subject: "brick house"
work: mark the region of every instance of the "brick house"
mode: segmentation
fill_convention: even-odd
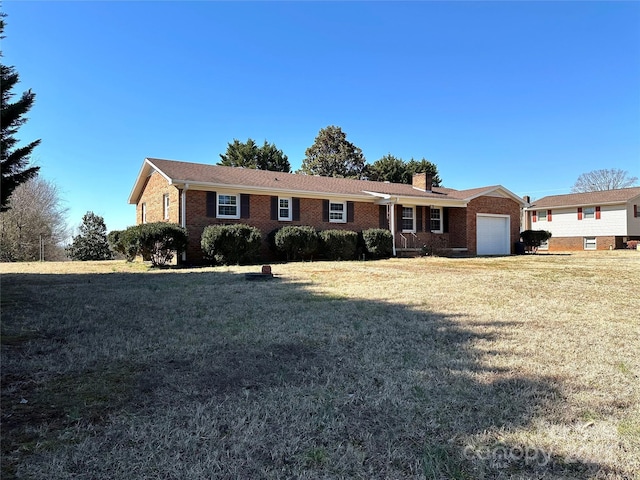
[[[540,248],[552,251],[603,250],[623,248],[628,240],[640,240],[640,187],[572,194],[548,196],[535,201],[525,209],[524,229],[545,230],[552,232],[552,237],[547,244]]]
[[[509,255],[519,239],[521,211],[526,202],[500,185],[466,190],[432,187],[430,177],[424,173],[414,176],[413,185],[294,174],[147,158],[143,164],[128,201],[136,206],[136,223],[163,221],[178,223],[189,231],[189,245],[182,262],[195,263],[202,261],[200,240],[204,227],[215,224],[247,223],[260,229],[264,240],[264,251],[268,252],[266,237],[272,231],[286,225],[311,225],[319,230],[340,229],[360,231],[372,228],[386,228],[391,230],[394,240],[394,254],[419,250],[424,244],[454,251],[458,250],[471,255]]]

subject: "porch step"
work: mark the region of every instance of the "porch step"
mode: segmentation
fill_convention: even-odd
[[[413,258],[418,257],[422,255],[422,249],[420,248],[396,248],[396,253],[397,257],[406,258]]]

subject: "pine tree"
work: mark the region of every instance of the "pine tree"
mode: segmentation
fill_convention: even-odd
[[[338,126],[329,126],[320,130],[312,146],[305,151],[306,158],[303,160],[300,172],[305,174],[336,177],[362,179],[366,174],[365,158],[360,148],[348,141],[344,132]]]
[[[269,144],[265,139],[264,145],[259,148],[253,139],[249,138],[245,144],[234,138],[233,143],[229,143],[225,154],[220,154],[221,161],[217,165],[230,166],[290,173],[290,165],[287,156],[273,144]]]
[[[24,116],[31,108],[35,99],[35,95],[30,89],[23,93],[18,101],[10,103],[13,96],[12,90],[19,81],[19,76],[13,67],[0,64],[0,84],[2,89],[0,111],[0,164],[1,168],[0,203],[0,211],[7,211],[9,198],[17,186],[32,178],[37,174],[39,167],[32,166],[28,167],[30,156],[34,148],[39,144],[41,140],[36,140],[24,146],[16,147],[19,141],[15,136],[18,130],[27,120]],[[4,38],[2,34],[5,26],[4,18],[5,14],[0,13],[0,38]]]
[[[71,245],[67,249],[67,253],[72,260],[78,260],[82,261],[93,260],[108,260],[112,258],[112,254],[107,240],[106,227],[103,217],[94,214],[90,211],[83,215],[82,224],[79,228],[80,234],[74,237]]]

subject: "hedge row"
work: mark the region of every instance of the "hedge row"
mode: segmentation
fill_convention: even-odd
[[[319,232],[311,226],[286,226],[271,233],[268,238],[271,246],[274,250],[288,260],[310,259],[317,255],[321,255],[330,260],[348,260],[357,258],[361,254],[366,253],[372,258],[384,258],[392,255],[392,237],[390,231],[382,229],[370,229],[359,233],[346,230],[327,230]],[[160,222],[131,226],[125,230],[109,232],[108,239],[111,249],[124,255],[129,262],[139,256],[157,266],[165,265],[173,259],[175,252],[180,253],[186,249],[188,240],[187,231],[176,224]],[[201,237],[201,248],[205,258],[220,264],[247,264],[257,260],[262,242],[262,236],[257,228],[244,224],[212,225],[205,228]]]

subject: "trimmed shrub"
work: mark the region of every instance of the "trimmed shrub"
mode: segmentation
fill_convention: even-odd
[[[319,238],[318,234],[314,228],[310,226],[285,226],[276,232],[275,237],[275,242],[277,249],[285,254],[288,260],[311,258],[317,252],[319,245]]]
[[[128,227],[125,231],[113,231],[109,233],[108,240],[112,249],[124,255],[128,261],[133,261],[138,254],[145,260],[150,260],[154,266],[164,266],[173,259],[176,253],[180,253],[186,249],[188,240],[188,232],[177,224],[162,222],[156,222]]]
[[[358,234],[354,231],[342,230],[326,230],[319,233],[322,243],[322,253],[324,253],[329,260],[349,260],[354,258],[356,251],[358,238]]]
[[[393,252],[393,240],[391,232],[386,229],[373,228],[373,229],[364,230],[362,233],[363,238],[367,252],[374,258],[387,258],[391,256]]]
[[[206,227],[203,232],[201,239],[201,247],[205,257],[213,260],[217,263],[225,265],[250,263],[256,260],[259,253],[262,241],[260,229],[244,224],[235,224],[233,225],[214,225]]]
[[[527,249],[536,252],[539,246],[544,242],[550,239],[552,235],[551,232],[542,230],[524,230],[520,235]]]
[[[130,247],[137,244],[137,254],[142,255],[143,259],[150,260],[154,266],[163,266],[170,262],[173,258],[175,253],[180,253],[186,249],[188,240],[188,233],[185,229],[176,224],[163,222],[156,222],[152,223],[137,225],[133,233],[133,239],[129,240]]]
[[[136,257],[138,250],[138,226],[127,227],[127,230],[115,230],[108,233],[107,238],[110,247],[112,251],[122,254],[126,259],[127,261],[132,262]]]

